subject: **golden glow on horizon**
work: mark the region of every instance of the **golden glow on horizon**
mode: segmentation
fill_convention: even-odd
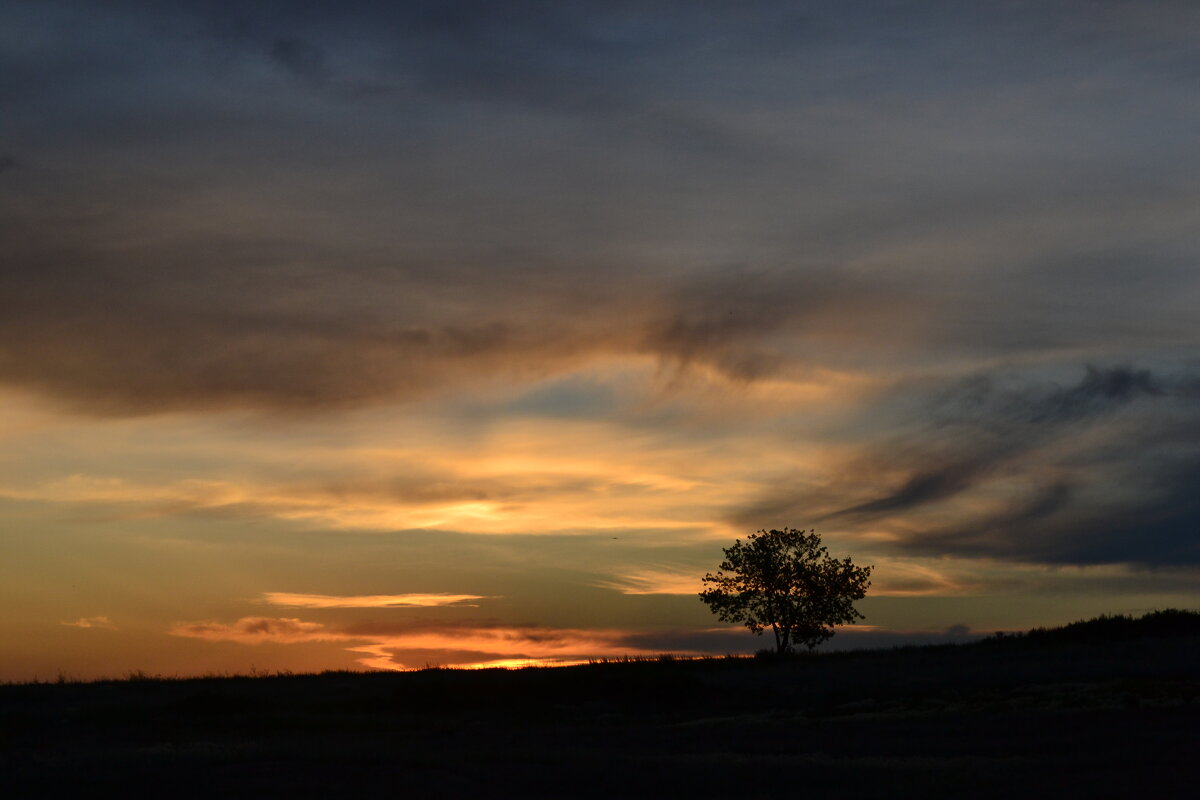
[[[592,659],[555,659],[519,658],[517,659],[501,659],[471,664],[459,665],[458,668],[476,670],[501,668],[502,669],[518,669],[530,667],[550,667],[573,666],[590,663]]]
[[[570,666],[607,658],[656,657],[665,651],[661,648],[629,645],[626,639],[637,631],[536,628],[505,626],[488,627],[450,626],[442,629],[418,627],[374,634],[350,630],[339,630],[294,618],[246,617],[231,625],[213,622],[176,623],[169,632],[178,636],[253,645],[266,643],[295,644],[314,642],[345,642],[347,651],[361,655],[355,661],[370,670],[403,671],[433,666],[446,666],[461,669],[515,668],[534,666]],[[838,632],[867,633],[883,630],[880,626],[868,624],[836,625]],[[674,648],[671,654],[685,659],[713,655],[702,651]],[[743,633],[739,626],[700,629],[698,633]],[[745,644],[751,644],[756,640],[746,639]]]
[[[295,618],[245,617],[232,624],[208,621],[173,624],[169,630],[171,635],[219,642],[224,641],[252,645],[268,643],[293,644],[308,642],[346,642],[348,651],[365,654],[357,662],[372,669],[404,670],[425,666],[429,653],[476,653],[475,659],[461,656],[445,665],[476,666],[504,661],[511,662],[564,663],[598,657],[618,657],[628,655],[656,655],[662,650],[628,645],[624,641],[631,631],[600,629],[546,628],[539,627],[448,625],[444,627],[421,626],[360,632],[352,628],[340,629]],[[408,663],[401,660],[405,651],[417,651],[416,663]]]
[[[350,652],[363,653],[364,657],[357,659],[358,663],[369,669],[388,671],[407,671],[436,666],[451,666],[456,669],[480,670],[497,668],[510,669],[544,666],[570,666],[588,663],[592,658],[523,657],[507,658],[498,658],[475,661],[446,663],[435,663],[431,660],[425,663],[400,664],[395,660],[396,656],[390,647],[383,645],[365,645],[347,648]]]

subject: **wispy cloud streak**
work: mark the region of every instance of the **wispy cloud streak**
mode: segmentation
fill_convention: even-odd
[[[1147,369],[1087,367],[1074,385],[1032,381],[1024,377],[978,375],[920,395],[913,407],[892,418],[897,433],[857,444],[840,473],[822,487],[781,487],[731,515],[734,520],[750,520],[765,512],[796,514],[802,509],[818,523],[861,534],[909,555],[952,555],[1062,564],[1131,563],[1164,567],[1200,564],[1200,551],[1194,535],[1200,516],[1192,487],[1200,468],[1200,420],[1189,370],[1158,375]],[[909,402],[893,397],[889,401],[902,410]],[[883,401],[884,413],[898,413]]]
[[[176,636],[253,645],[268,643],[291,644],[310,642],[344,642],[352,652],[366,653],[359,661],[365,666],[380,669],[401,669],[421,667],[431,663],[475,666],[500,663],[573,663],[593,657],[653,654],[623,631],[599,629],[579,629],[505,625],[497,622],[425,623],[410,621],[391,625],[375,623],[343,626],[332,626],[290,618],[244,617],[230,624],[211,621],[175,623],[168,632]]]
[[[100,615],[101,616],[82,617],[74,621],[67,621],[61,622],[62,625],[86,629],[95,628],[114,630],[118,627],[106,616]]]
[[[338,596],[314,594],[275,592],[267,592],[263,594],[263,601],[272,605],[290,607],[317,608],[423,608],[445,606],[454,606],[477,607],[472,601],[486,599],[485,596],[466,594],[434,593],[418,594]]]

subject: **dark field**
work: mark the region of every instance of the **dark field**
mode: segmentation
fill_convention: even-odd
[[[110,790],[129,796],[367,797],[614,797],[618,796],[841,797],[1200,797],[1200,644],[1195,615],[1181,615],[1172,626],[1054,631],[971,644],[774,659],[661,660],[508,671],[427,670],[413,673],[348,673],[250,678],[158,679],[0,686],[0,776],[6,797],[54,796]]]

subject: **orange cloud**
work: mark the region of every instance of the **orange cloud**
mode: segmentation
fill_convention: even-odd
[[[294,618],[245,617],[231,625],[210,621],[186,623],[177,623],[168,630],[173,635],[219,641],[233,641],[245,644],[276,643],[292,643],[318,641],[334,641],[345,639],[343,635],[325,630],[325,626],[319,623],[307,622]]]
[[[275,592],[267,592],[262,595],[265,602],[272,605],[309,608],[419,608],[445,606],[476,606],[468,601],[486,599],[483,595],[440,593],[385,595],[334,596],[329,595]]]
[[[492,625],[484,623],[458,624],[408,623],[396,626],[374,624],[336,629],[294,618],[245,617],[231,624],[208,621],[175,624],[168,630],[171,635],[252,645],[267,643],[346,642],[349,651],[363,654],[358,663],[373,669],[402,670],[433,664],[450,664],[467,667],[579,663],[590,658],[658,654],[663,648],[640,645],[632,632],[620,630],[593,630]]]
[[[111,629],[115,630],[117,626],[112,623],[107,616],[94,616],[90,617],[83,617],[74,621],[64,621],[59,624],[70,626],[81,628],[96,628]]]

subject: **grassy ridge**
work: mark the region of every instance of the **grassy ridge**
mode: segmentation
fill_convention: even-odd
[[[1126,615],[1104,615],[1088,620],[1075,622],[1056,628],[1035,628],[1023,636],[1029,641],[1041,643],[1056,642],[1084,642],[1101,643],[1152,638],[1174,638],[1200,635],[1200,613],[1175,609],[1169,609],[1147,613],[1139,618]]]
[[[823,654],[783,659],[633,659],[562,668],[472,671],[433,669],[410,673],[331,673],[303,675],[27,684],[0,687],[0,774],[18,796],[51,796],[84,789],[194,796],[308,797],[408,793],[430,796],[612,797],[728,794],[743,797],[791,795],[877,797],[1065,795],[1097,797],[1152,793],[1156,797],[1188,796],[1200,776],[1196,711],[1200,710],[1200,613],[1162,612],[1137,619],[1110,617],[972,643]]]

